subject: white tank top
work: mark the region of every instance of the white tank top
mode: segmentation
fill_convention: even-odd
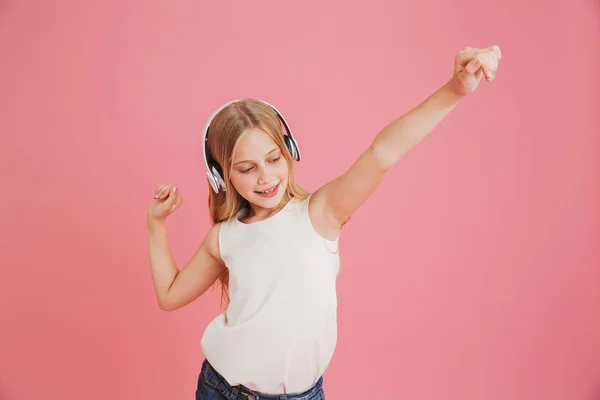
[[[244,212],[221,224],[219,236],[220,253],[230,273],[230,303],[226,312],[215,318],[207,327],[201,343],[204,354],[213,367],[232,385],[242,384],[250,389],[269,394],[295,393],[307,390],[323,375],[333,355],[337,340],[337,314],[336,279],[339,268],[338,239],[331,241],[322,238],[315,230],[309,218],[308,209],[309,198],[303,201],[292,199],[283,209],[267,219],[249,224],[240,222]]]

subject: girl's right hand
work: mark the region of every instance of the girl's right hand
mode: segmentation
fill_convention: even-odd
[[[162,221],[182,205],[183,199],[179,190],[173,184],[163,184],[156,188],[154,194],[154,198],[147,211],[149,221],[150,220]]]

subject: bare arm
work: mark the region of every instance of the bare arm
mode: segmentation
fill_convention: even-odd
[[[315,216],[314,220],[320,225],[317,229],[333,238],[339,228],[370,197],[379,185],[388,171],[411,149],[422,140],[446,117],[465,95],[475,90],[485,72],[488,82],[493,79],[500,56],[499,48],[493,46],[487,49],[476,49],[466,48],[457,55],[455,62],[455,70],[452,79],[412,110],[393,121],[378,133],[371,144],[346,173],[325,185],[314,193],[310,212]]]
[[[169,247],[165,223],[155,223],[149,225],[148,233],[150,260],[153,280],[159,308],[166,311],[176,310],[188,304],[203,294],[216,280],[225,268],[218,256],[218,225],[213,226],[194,255],[181,271],[177,267],[174,261]]]
[[[167,311],[176,310],[191,302],[203,294],[214,283],[225,267],[220,259],[218,237],[220,224],[216,224],[210,229],[201,245],[191,259],[180,271],[176,265],[169,246],[165,221],[166,217],[181,205],[182,201],[181,195],[170,184],[162,189],[157,189],[158,193],[148,211],[148,236],[149,252],[152,276],[158,305],[160,309]]]

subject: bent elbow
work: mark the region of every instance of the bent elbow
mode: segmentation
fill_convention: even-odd
[[[157,305],[160,310],[165,311],[173,311],[177,309],[178,307],[172,302],[170,302],[165,299],[157,299]]]
[[[375,141],[370,147],[371,154],[374,160],[377,165],[382,171],[386,172],[393,168],[398,161],[398,157],[396,153],[391,149],[380,143]]]

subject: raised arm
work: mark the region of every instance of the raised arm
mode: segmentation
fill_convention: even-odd
[[[321,232],[334,237],[338,229],[361,207],[377,188],[388,171],[412,148],[427,136],[452,110],[462,98],[476,89],[483,75],[489,83],[494,79],[501,56],[499,46],[493,46],[485,49],[465,48],[458,53],[455,59],[454,73],[451,79],[423,102],[407,113],[393,121],[377,134],[371,145],[344,174],[323,186],[313,194],[310,206],[310,213]]]
[[[209,231],[196,252],[186,265],[180,271],[177,267],[170,251],[165,222],[165,218],[182,204],[181,195],[170,185],[164,185],[168,186],[162,190],[157,190],[158,193],[148,211],[148,230],[149,252],[152,276],[158,305],[160,309],[167,311],[175,310],[191,302],[200,296],[214,283],[225,267],[221,260],[219,254],[218,233],[220,228],[219,224],[214,225]]]

